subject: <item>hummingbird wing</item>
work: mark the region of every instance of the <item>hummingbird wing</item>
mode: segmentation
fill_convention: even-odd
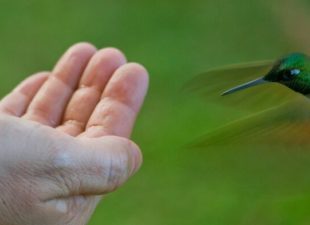
[[[256,146],[283,146],[288,147],[305,146],[309,149],[310,139],[310,99],[301,95],[293,100],[280,105],[251,115],[245,118],[232,122],[209,133],[192,143],[191,146],[201,148],[205,148],[209,146],[225,146],[229,145]]]
[[[247,111],[254,112],[272,107],[282,102],[295,98],[296,94],[284,86],[277,83],[269,83],[257,86],[226,96],[220,96],[223,92],[231,88],[258,78],[263,76],[269,72],[273,64],[273,61],[260,61],[244,64],[236,64],[218,68],[212,69],[195,77],[186,84],[183,88],[184,91],[198,94],[208,101],[212,101],[218,103],[222,103],[236,107],[236,106]]]
[[[225,195],[228,190],[222,191],[223,186],[232,191],[230,196],[241,196],[238,200],[243,199],[246,206],[251,208],[246,217],[247,224],[256,224],[258,218],[263,218],[263,223],[276,215],[280,218],[295,218],[294,209],[298,208],[299,212],[308,212],[300,215],[301,221],[309,222],[310,192],[309,194],[310,182],[309,175],[310,167],[310,101],[302,96],[300,98],[238,121],[233,122],[201,138],[193,144],[197,149],[189,151],[190,157],[186,158],[188,164],[193,157],[194,159],[190,166],[195,169],[195,176],[204,181],[203,190],[216,190],[214,195]]]
[[[195,77],[184,85],[183,89],[186,91],[196,92],[204,94],[208,94],[218,96],[224,91],[230,88],[241,84],[262,76],[266,74],[271,68],[274,62],[271,61],[259,61],[255,62],[239,64],[234,64],[220,67],[211,69]]]

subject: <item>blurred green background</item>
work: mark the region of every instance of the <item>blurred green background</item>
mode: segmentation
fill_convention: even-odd
[[[309,21],[310,4],[305,0],[284,1],[246,0],[196,0],[188,1],[166,0],[149,1],[135,0],[128,1],[122,0],[85,1],[75,0],[59,1],[20,0],[22,1],[0,1],[0,68],[1,80],[0,84],[2,96],[13,88],[23,78],[37,71],[51,69],[58,58],[69,46],[77,42],[86,41],[94,43],[98,48],[112,46],[120,48],[127,56],[129,60],[142,63],[150,72],[150,88],[146,101],[134,132],[133,138],[141,147],[144,153],[144,164],[140,172],[118,191],[106,197],[99,206],[89,224],[138,225],[167,224],[171,225],[200,224],[225,225],[242,224],[286,225],[295,224],[310,225],[310,203],[309,170],[305,169],[303,174],[297,174],[304,183],[294,183],[295,174],[290,173],[289,169],[272,172],[283,177],[279,183],[273,180],[274,176],[267,176],[277,158],[267,157],[271,161],[266,162],[263,156],[229,151],[225,152],[208,149],[201,151],[185,148],[186,144],[200,135],[234,119],[242,117],[244,113],[237,109],[212,102],[205,102],[198,98],[179,91],[184,83],[195,75],[211,67],[233,63],[263,59],[273,59],[292,51],[310,52],[310,48],[307,42],[310,38]],[[280,161],[279,168],[285,167],[285,160]],[[282,173],[288,172],[287,179]]]

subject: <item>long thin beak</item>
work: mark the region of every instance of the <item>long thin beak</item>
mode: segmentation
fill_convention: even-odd
[[[263,77],[256,79],[251,81],[237,86],[227,90],[221,94],[222,96],[230,94],[238,91],[241,90],[251,87],[262,84],[267,83],[269,82],[265,80],[264,81]]]

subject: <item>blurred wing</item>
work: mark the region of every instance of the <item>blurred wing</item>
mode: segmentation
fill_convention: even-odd
[[[187,83],[183,88],[187,91],[199,92],[201,91],[206,92],[207,87],[209,91],[213,93],[210,94],[220,95],[224,91],[232,87],[237,85],[254,79],[262,76],[268,72],[271,68],[274,62],[271,61],[260,61],[256,62],[240,64],[236,64],[211,69],[195,77]]]
[[[293,101],[281,104],[282,105],[254,114],[246,118],[230,123],[204,136],[192,144],[192,146],[202,148],[207,148],[211,146],[226,146],[230,145],[245,146],[281,146],[290,147],[304,146],[308,148],[310,143],[310,99],[300,95]]]
[[[239,121],[234,122],[220,129],[201,138],[201,139],[193,145],[200,148],[190,152],[190,156],[196,159],[191,165],[199,175],[199,179],[205,181],[203,188],[211,190],[216,190],[225,187],[238,193],[242,196],[240,199],[245,199],[244,203],[251,201],[251,209],[246,220],[251,222],[245,224],[257,224],[257,218],[273,218],[274,215],[294,217],[293,209],[297,208],[308,213],[309,205],[309,195],[310,181],[309,177],[310,167],[310,104],[309,100],[301,96],[298,99]],[[307,199],[307,204],[303,201],[299,201]],[[286,209],[283,212],[278,210]],[[263,225],[265,220],[261,220]]]
[[[201,96],[206,100],[230,105],[254,112],[275,106],[282,102],[296,98],[296,93],[281,85],[276,83],[265,84],[249,88],[233,94],[225,96],[221,96],[221,93],[231,88],[263,76],[270,70],[273,64],[272,61],[262,61],[260,62],[256,62],[245,64],[238,64],[210,70],[194,78],[183,87],[183,90],[188,92],[195,93]]]

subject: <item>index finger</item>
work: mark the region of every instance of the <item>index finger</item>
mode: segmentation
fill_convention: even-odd
[[[87,124],[85,133],[83,135],[90,137],[98,137],[106,135],[114,135],[128,138],[129,137],[137,115],[143,102],[148,86],[148,74],[145,68],[138,64],[134,63],[128,63],[117,69],[109,81],[104,91],[100,100],[92,114]]]

